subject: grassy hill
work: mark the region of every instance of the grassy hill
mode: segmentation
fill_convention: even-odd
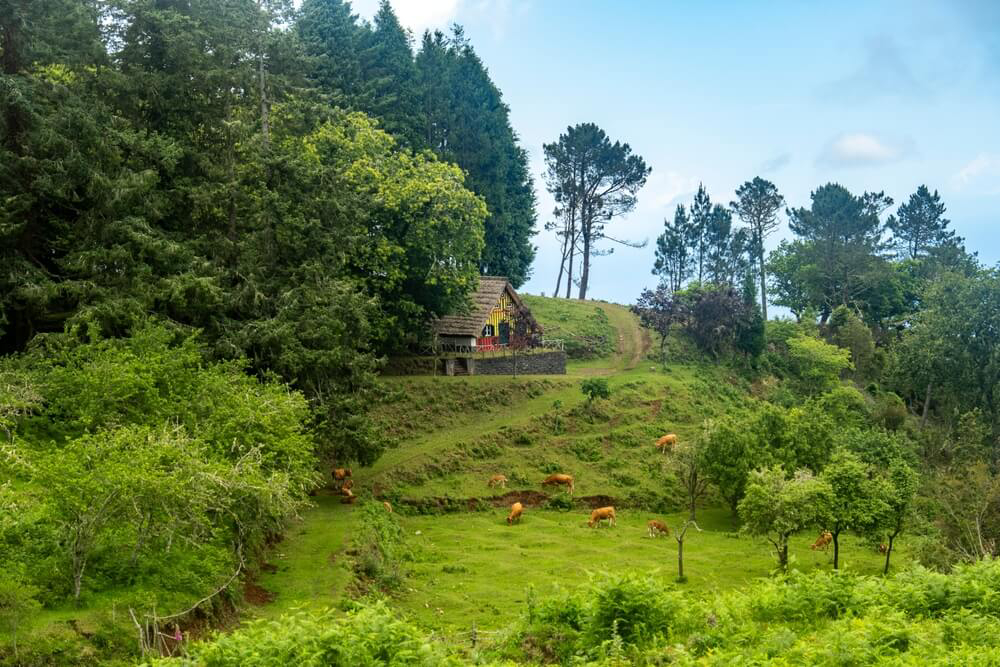
[[[405,583],[391,604],[426,628],[466,630],[473,620],[482,628],[500,628],[507,620],[507,610],[523,607],[530,588],[541,596],[586,580],[589,574],[639,570],[658,574],[671,586],[676,572],[676,540],[646,538],[645,521],[663,517],[673,529],[683,522],[682,496],[652,443],[665,432],[677,432],[682,439],[695,437],[703,421],[752,401],[747,382],[721,365],[696,363],[661,366],[646,359],[650,341],[631,313],[620,305],[529,297],[529,304],[551,338],[611,327],[613,343],[590,358],[570,361],[567,376],[525,377],[427,377],[385,378],[389,397],[375,409],[375,418],[390,443],[387,451],[372,468],[355,469],[356,490],[393,502],[412,554],[404,564]],[[262,573],[257,583],[275,597],[256,612],[269,618],[295,607],[335,605],[351,588],[352,537],[357,531],[358,508],[343,505],[327,490],[273,553],[271,572]],[[712,503],[698,513],[701,532],[690,530],[685,547],[688,581],[681,589],[697,594],[736,587],[769,573],[775,565],[769,544],[735,533],[729,513]],[[848,536],[842,543],[842,557],[849,572],[877,573],[882,558],[868,545]],[[792,559],[799,570],[829,569],[829,554],[808,549],[815,535],[803,535],[793,540]],[[618,528],[589,529],[585,522],[591,506],[613,504],[620,509]],[[587,376],[607,377],[611,398],[587,407],[579,382]],[[570,472],[577,479],[574,497],[539,486],[550,472]],[[504,520],[513,499],[527,504],[523,523],[509,528]],[[489,476],[503,472],[511,482],[506,490],[486,487]],[[897,564],[907,559],[904,543]]]

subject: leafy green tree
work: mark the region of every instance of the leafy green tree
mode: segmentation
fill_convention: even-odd
[[[883,498],[884,504],[881,514],[877,517],[878,527],[885,531],[887,538],[885,563],[883,574],[888,576],[891,557],[895,541],[903,531],[912,512],[913,504],[919,485],[919,474],[903,460],[895,459],[889,465],[884,474],[884,482],[881,486],[886,492]]]
[[[686,494],[689,513],[689,521],[694,522],[696,518],[696,511],[698,502],[707,495],[709,480],[706,469],[706,446],[702,439],[696,438],[691,440],[687,440],[676,445],[667,460],[666,465]]]
[[[746,182],[735,191],[737,199],[729,205],[750,231],[749,250],[756,263],[756,270],[759,278],[761,305],[764,320],[767,321],[767,273],[765,259],[765,240],[778,226],[777,214],[784,205],[784,199],[773,183],[756,176],[752,181]]]
[[[0,574],[0,626],[11,636],[13,647],[13,660],[18,661],[18,649],[17,640],[19,628],[35,613],[40,609],[41,605],[36,598],[39,592],[38,588],[26,583],[22,574],[8,565],[4,572]]]
[[[806,281],[806,271],[809,265],[807,256],[810,245],[798,240],[790,241],[782,240],[776,249],[768,255],[767,270],[770,282],[773,302],[790,310],[797,320],[801,320],[814,301],[813,296],[810,292],[810,286]]]
[[[877,525],[878,517],[888,511],[883,495],[881,487],[872,481],[873,471],[855,455],[844,450],[838,450],[831,458],[828,464],[823,468],[820,478],[830,486],[830,493],[824,515],[824,526],[832,533],[834,549],[833,569],[839,569],[839,537],[846,529],[862,533],[869,532]]]
[[[606,133],[593,123],[585,123],[570,127],[554,142],[543,146],[547,168],[546,185],[557,201],[576,200],[583,267],[580,279],[579,299],[586,299],[589,284],[591,260],[602,240],[621,241],[607,235],[604,230],[613,220],[633,210],[637,201],[637,192],[644,185],[651,170],[639,155],[634,155],[630,146],[617,141],[612,144]]]
[[[797,381],[803,393],[809,396],[816,396],[832,389],[839,382],[841,373],[852,368],[850,357],[850,351],[809,336],[799,335],[787,340],[788,352]]]
[[[790,480],[780,465],[754,471],[750,476],[745,495],[738,505],[739,514],[743,523],[742,529],[749,534],[766,538],[774,547],[780,570],[788,570],[788,540],[794,533],[820,523],[825,508],[830,501],[831,491],[829,484],[806,471],[798,471]]]
[[[936,189],[932,195],[925,185],[920,185],[915,193],[911,195],[908,201],[900,206],[896,216],[890,216],[887,222],[888,229],[892,232],[894,243],[904,257],[916,259],[927,254],[933,248],[961,243],[961,239],[955,237],[954,232],[948,229],[950,221],[943,216],[946,210]]]
[[[855,379],[860,382],[877,377],[880,369],[876,367],[876,350],[874,338],[871,331],[857,315],[844,306],[838,306],[833,312],[829,321],[830,340],[839,347],[849,350],[852,364],[855,371]]]
[[[730,507],[734,518],[738,518],[737,507],[744,496],[750,473],[756,468],[768,464],[773,455],[759,436],[747,430],[748,424],[743,416],[729,416],[705,423],[703,458],[704,473],[713,484]]]

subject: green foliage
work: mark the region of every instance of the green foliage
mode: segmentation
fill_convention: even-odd
[[[10,501],[33,509],[22,515],[17,530],[0,531],[0,549],[16,562],[33,563],[27,583],[43,590],[45,603],[57,602],[68,595],[78,600],[97,590],[141,584],[160,589],[158,598],[172,606],[202,593],[243,561],[257,557],[264,546],[302,506],[306,491],[315,485],[315,444],[304,428],[310,414],[304,397],[282,385],[248,377],[235,362],[206,363],[195,336],[178,336],[164,327],[146,324],[133,337],[77,344],[68,336],[45,336],[21,360],[41,398],[37,411],[21,420],[23,438],[2,444],[2,466],[17,483]],[[156,601],[137,603],[142,610]]]
[[[279,667],[292,664],[307,667],[356,667],[360,665],[436,666],[461,664],[455,659],[449,657],[440,646],[432,643],[414,626],[395,618],[382,602],[338,616],[331,611],[310,613],[299,612],[274,621],[259,620],[248,623],[233,632],[192,644],[184,657],[156,659],[144,664],[159,667],[209,665],[220,667]]]
[[[839,381],[842,372],[852,367],[849,351],[814,338],[800,335],[789,338],[786,342],[792,370],[795,374],[798,386],[802,393],[808,396],[816,396],[834,388]]]
[[[608,399],[611,395],[611,391],[608,382],[605,378],[589,378],[581,381],[581,391],[587,398],[588,405],[596,399]]]
[[[821,472],[820,479],[828,484],[830,491],[826,505],[822,510],[822,526],[832,532],[834,547],[834,570],[839,566],[839,535],[848,530],[869,535],[877,528],[879,519],[889,511],[885,498],[888,494],[886,487],[874,480],[874,471],[854,454],[844,450],[838,450]]]
[[[836,346],[849,350],[852,364],[855,371],[855,379],[860,382],[877,377],[880,369],[876,366],[876,355],[875,342],[870,330],[858,316],[843,306],[839,306],[833,312],[829,321],[830,339]]]
[[[821,524],[832,498],[832,491],[828,482],[815,477],[807,471],[799,471],[790,480],[779,465],[751,472],[744,498],[739,502],[738,509],[744,531],[751,535],[765,537],[774,547],[780,569],[785,570],[788,566],[788,540],[792,534],[809,527]]]

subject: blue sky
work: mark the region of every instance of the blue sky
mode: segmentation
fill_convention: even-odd
[[[539,228],[550,218],[553,204],[543,185],[542,143],[553,141],[571,123],[594,121],[612,137],[629,143],[654,169],[635,211],[609,228],[613,235],[651,242],[645,249],[616,248],[613,255],[594,260],[591,296],[624,303],[632,302],[644,286],[652,286],[653,241],[678,203],[688,203],[702,181],[714,201],[729,203],[737,186],[758,174],[773,181],[792,206],[808,205],[810,191],[827,182],[839,182],[854,191],[884,190],[900,204],[922,183],[940,191],[955,229],[988,265],[1000,262],[1000,2],[759,2],[603,2],[580,0],[393,0],[402,21],[416,33],[460,22],[509,103],[513,124],[530,156],[539,198]],[[551,294],[558,268],[558,249],[554,236],[541,230],[535,241],[539,248],[532,278],[521,291]],[[370,18],[378,0],[354,1],[357,13]],[[789,233],[784,225],[771,239],[772,246]]]

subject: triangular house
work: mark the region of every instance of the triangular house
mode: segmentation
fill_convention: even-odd
[[[438,318],[432,326],[440,349],[464,352],[471,352],[508,346],[517,336],[534,338],[541,333],[541,328],[516,293],[506,277],[490,276],[480,276],[478,289],[470,296],[471,308],[467,314],[448,315]]]

